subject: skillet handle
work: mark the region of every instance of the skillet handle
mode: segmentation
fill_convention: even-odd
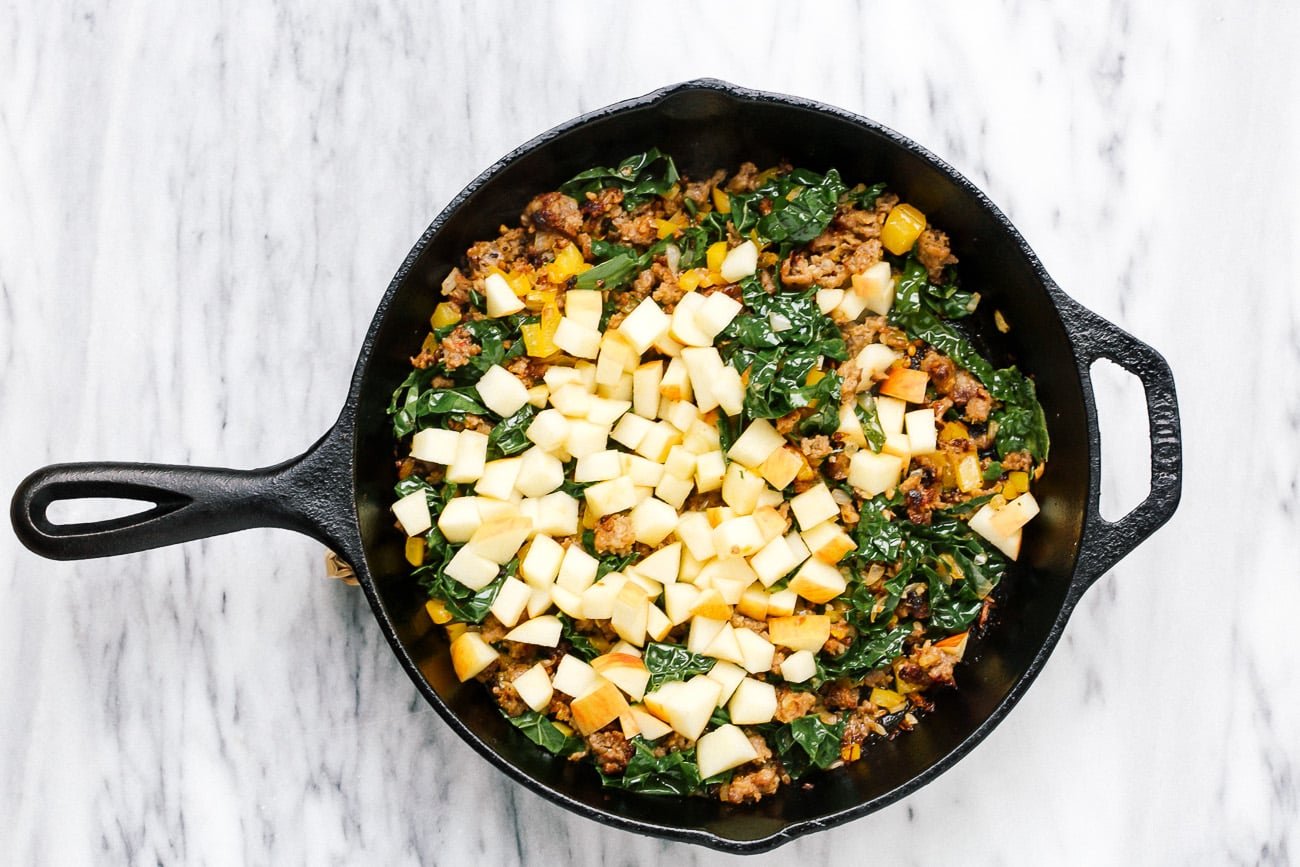
[[[16,533],[25,546],[41,556],[59,560],[87,559],[127,554],[256,527],[273,527],[295,530],[319,540],[347,557],[351,552],[349,525],[353,512],[347,453],[340,448],[346,438],[337,426],[301,456],[272,467],[248,470],[133,463],[67,463],[48,466],[32,473],[18,487],[11,502],[11,519]],[[151,503],[153,508],[122,517],[77,524],[53,524],[47,516],[48,507],[56,501],[86,498],[113,498]]]
[[[1078,573],[1085,589],[1171,518],[1179,503],[1182,485],[1182,449],[1178,405],[1171,368],[1158,351],[1069,298],[1063,306],[1064,320],[1078,360],[1080,374],[1091,393],[1090,366],[1101,357],[1111,360],[1142,381],[1148,414],[1151,449],[1150,494],[1121,519],[1113,523],[1100,516],[1100,435],[1094,418],[1089,434],[1093,453],[1099,456],[1091,469],[1089,495]]]

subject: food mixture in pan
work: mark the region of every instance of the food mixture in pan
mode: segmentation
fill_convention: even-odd
[[[680,177],[670,157],[652,149],[611,168],[593,168],[528,203],[517,225],[471,247],[430,302],[432,328],[390,407],[400,460],[394,512],[432,620],[447,630],[456,675],[480,681],[521,734],[552,754],[593,764],[606,785],[651,794],[704,795],[734,803],[755,802],[809,773],[870,757],[871,744],[916,726],[940,687],[954,686],[969,637],[989,622],[993,590],[1019,552],[1024,525],[1039,511],[1030,486],[1043,472],[1049,440],[1033,384],[1013,367],[996,369],[949,323],[975,311],[980,296],[960,286],[947,236],[881,184],[848,186],[837,173],[747,164],[700,179]]]

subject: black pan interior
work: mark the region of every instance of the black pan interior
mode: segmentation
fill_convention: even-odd
[[[548,795],[666,836],[717,835],[710,844],[742,848],[770,845],[793,824],[864,812],[912,790],[936,764],[971,747],[1001,704],[1027,686],[1065,618],[1088,489],[1087,411],[1073,353],[1041,268],[1005,220],[975,189],[909,143],[851,116],[807,104],[706,86],[680,88],[657,100],[635,101],[539,140],[502,161],[464,200],[449,207],[414,253],[380,317],[373,347],[364,362],[356,419],[356,487],[367,562],[385,618],[425,679],[433,705],[443,702],[472,739]],[[444,642],[430,631],[418,590],[406,575],[401,539],[393,532],[387,511],[395,478],[390,433],[384,408],[419,347],[442,280],[470,243],[493,236],[501,223],[513,225],[528,199],[594,164],[607,165],[654,145],[674,155],[683,172],[698,176],[748,160],[763,166],[782,160],[820,170],[837,167],[848,183],[884,180],[952,237],[966,286],[980,289],[984,299],[973,323],[974,336],[997,363],[1016,362],[1036,380],[1053,439],[1050,467],[1038,490],[1044,511],[1027,535],[1025,552],[1002,591],[997,624],[974,648],[974,661],[959,668],[960,690],[938,694],[938,707],[917,730],[871,749],[866,761],[820,776],[811,792],[792,786],[754,808],[732,808],[718,803],[632,796],[602,788],[590,767],[549,759],[503,721],[478,683],[459,685],[452,676]],[[1002,309],[1014,328],[1003,336],[992,325],[992,311]]]

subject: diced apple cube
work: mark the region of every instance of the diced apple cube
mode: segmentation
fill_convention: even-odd
[[[722,292],[715,292],[707,296],[696,315],[696,323],[702,333],[708,336],[711,340],[724,330],[743,308],[741,303]]]
[[[767,457],[759,469],[760,475],[775,489],[779,491],[784,489],[792,483],[803,466],[803,459],[790,447],[783,446]]]
[[[570,430],[565,442],[565,450],[573,457],[577,458],[603,451],[607,448],[610,429],[607,425],[603,425],[584,420],[573,420],[570,424]]]
[[[603,302],[602,293],[598,290],[569,290],[565,295],[565,316],[592,330],[598,330],[603,311]]]
[[[690,452],[680,445],[676,445],[671,448],[663,466],[666,473],[683,480],[693,481],[697,460],[697,456]]]
[[[705,302],[705,298],[697,292],[691,292],[683,296],[678,302],[674,310],[669,327],[669,335],[685,347],[706,347],[712,345],[712,337],[700,329],[697,317]],[[693,383],[694,388],[698,391],[698,383]]]
[[[520,697],[529,708],[536,712],[541,713],[550,705],[554,691],[552,682],[542,663],[537,663],[511,682]]]
[[[843,289],[818,289],[814,297],[820,311],[824,314],[828,315],[838,307],[843,300],[845,293]]]
[[[605,450],[578,457],[574,471],[574,481],[580,483],[604,481],[616,478],[623,472],[621,453],[614,450]]]
[[[759,528],[764,544],[777,537],[784,535],[789,526],[789,521],[778,512],[774,505],[760,504],[754,511],[753,516]]]
[[[660,390],[664,372],[664,364],[662,360],[656,360],[640,365],[633,374],[633,413],[652,420],[658,414],[661,397]]]
[[[593,397],[579,380],[566,384],[551,392],[549,400],[552,406],[568,419],[585,418],[590,410]]]
[[[690,652],[700,654],[705,650],[725,625],[729,625],[727,619],[721,617],[715,618],[696,613],[691,621],[687,639],[687,648]],[[700,592],[699,598],[711,593],[717,594],[712,589]],[[698,610],[698,599],[697,604],[693,610]],[[730,616],[729,611],[725,617]]]
[[[746,277],[752,276],[757,271],[758,251],[757,247],[752,240],[747,240],[729,250],[720,267],[720,272],[723,279],[730,283],[735,283]]]
[[[563,366],[559,364],[551,364],[543,374],[543,380],[550,392],[554,393],[565,385],[572,384],[582,384],[582,376],[575,368]]]
[[[848,480],[851,485],[869,497],[873,497],[890,489],[897,485],[903,468],[903,461],[894,454],[876,454],[866,450],[860,450],[854,454],[850,460]]]
[[[724,522],[713,530],[713,544],[718,557],[746,557],[760,550],[765,542],[763,535],[758,523],[752,515],[743,515]]]
[[[659,386],[660,395],[667,399],[675,401],[691,401],[693,396],[687,367],[683,359],[677,357],[670,360],[665,370]]]
[[[640,701],[644,695],[646,685],[650,677],[650,673],[638,655],[616,652],[611,652],[595,658],[591,661],[592,668],[602,677],[614,684],[634,701]]]
[[[785,445],[785,438],[779,434],[767,419],[755,419],[736,440],[726,455],[729,459],[752,469],[759,468],[777,450]]]
[[[856,545],[837,521],[827,521],[801,533],[802,538],[814,557],[828,564],[838,563],[847,553],[855,549]]]
[[[480,556],[500,565],[510,561],[527,539],[532,527],[531,520],[521,516],[499,518],[484,522],[474,533],[466,546]]]
[[[548,535],[537,535],[533,539],[520,564],[520,573],[528,585],[538,588],[546,588],[554,582],[558,574],[565,552],[562,546]]]
[[[596,372],[596,381],[598,385],[617,385],[625,373],[634,369],[639,360],[639,353],[627,341],[619,331],[607,331],[602,337]]]
[[[656,741],[673,731],[672,727],[658,718],[641,706],[632,706],[630,710],[633,718],[637,724],[642,738],[650,743]]]
[[[479,480],[485,466],[488,443],[487,435],[473,430],[462,430],[458,436],[455,457],[446,472],[446,480],[455,483],[469,483]]]
[[[679,478],[665,473],[654,491],[655,496],[677,509],[682,507],[693,488],[693,484],[691,480]]]
[[[438,529],[449,542],[456,544],[467,542],[482,522],[481,516],[476,498],[470,497],[456,497],[448,501],[438,518]]]
[[[655,423],[636,414],[624,414],[613,428],[611,435],[612,439],[631,450],[635,450],[648,433],[655,428]]]
[[[862,381],[867,384],[877,377],[882,375],[898,360],[902,357],[897,351],[881,343],[872,343],[864,347],[855,358],[854,362],[861,372]]]
[[[706,345],[702,347],[688,346],[682,351],[682,357],[686,364],[694,392],[695,402],[702,413],[716,408],[720,403],[713,387],[723,379],[724,365],[715,347]]]
[[[609,619],[613,612],[615,601],[623,583],[609,583],[603,581],[586,588],[581,594],[581,608],[584,618],[593,619]]]
[[[897,398],[915,404],[924,403],[929,376],[925,371],[917,370],[902,366],[897,366],[890,369],[884,381],[880,384],[879,389],[880,394]]]
[[[814,653],[820,650],[830,635],[830,618],[826,615],[815,615],[808,614],[769,618],[768,623],[770,639],[774,644],[796,650],[807,650]]]
[[[530,588],[530,593],[528,602],[526,606],[526,611],[529,617],[536,617],[548,612],[553,605],[550,587],[543,589]]]
[[[854,292],[846,292],[840,303],[833,312],[838,321],[853,322],[859,319],[866,309],[866,301]]]
[[[801,564],[809,556],[805,548],[802,558],[786,538],[780,537],[770,541],[759,551],[750,558],[750,564],[764,586],[769,587]]]
[[[520,462],[518,476],[514,486],[522,495],[530,497],[539,497],[549,493],[562,485],[564,480],[564,465],[558,458],[538,446],[528,450],[519,458]]]
[[[656,605],[650,604],[647,610],[647,623],[646,628],[647,636],[653,641],[664,641],[674,625],[663,610]]]
[[[645,297],[632,312],[628,314],[619,327],[619,332],[631,345],[638,355],[645,353],[669,327],[670,319],[650,297]]]
[[[653,422],[634,450],[639,454],[648,459],[662,464],[672,447],[681,442],[681,435],[670,425],[664,422]]]
[[[418,460],[443,465],[450,463],[454,457],[457,445],[458,432],[444,429],[431,428],[415,432],[412,438],[410,456]]]
[[[560,658],[552,683],[553,689],[572,697],[581,697],[600,685],[602,679],[590,665],[574,656],[567,654]]]
[[[570,422],[561,412],[555,409],[545,409],[538,413],[529,425],[525,432],[527,438],[541,448],[548,451],[555,451],[563,447],[569,432]]]
[[[616,597],[610,619],[610,625],[619,637],[636,646],[644,646],[649,602],[646,592],[640,587],[630,581],[623,586]]]
[[[779,591],[769,593],[769,606],[768,617],[787,616],[793,614],[798,602],[798,594],[787,587]]]
[[[444,568],[445,574],[472,590],[479,591],[496,579],[499,569],[499,564],[481,555],[467,545],[458,550]]]
[[[1031,493],[1026,492],[1008,502],[994,513],[991,522],[996,531],[1004,535],[1009,536],[1025,525],[1037,515],[1040,510],[1036,500]]]
[[[738,664],[743,660],[739,644],[736,639],[735,630],[728,622],[723,627],[709,644],[702,652],[703,655],[712,657],[716,659]]]
[[[999,532],[993,520],[997,513],[990,505],[986,504],[969,519],[968,524],[970,528],[995,546],[1011,559],[1017,560],[1022,538],[1022,530],[1017,530],[1010,534]]]
[[[482,475],[474,487],[475,492],[480,495],[500,500],[507,500],[513,495],[521,464],[521,457],[500,459],[486,463]]]
[[[632,509],[630,516],[637,542],[656,547],[675,529],[678,522],[678,516],[675,508],[655,498],[647,498],[639,503]]]
[[[766,485],[763,478],[754,471],[745,469],[740,463],[733,462],[728,465],[722,486],[722,498],[737,514],[746,515],[752,513],[757,506],[757,497]]]
[[[432,517],[428,505],[426,491],[421,488],[397,500],[391,508],[397,520],[408,536],[416,536],[427,532],[432,526]]]
[[[593,397],[587,414],[587,420],[608,428],[618,421],[631,407],[631,401],[624,397],[619,397],[613,394]]]
[[[612,682],[605,682],[580,698],[576,698],[570,705],[574,725],[582,735],[589,735],[602,728],[625,714],[629,714],[629,707],[620,690]]]
[[[672,625],[676,626],[690,619],[694,605],[699,595],[700,591],[691,584],[676,583],[666,585],[664,589],[664,610]]]
[[[540,384],[527,389],[528,404],[540,409],[545,408],[549,400],[550,390],[545,384]]]
[[[513,290],[502,275],[498,273],[491,273],[484,279],[484,291],[487,315],[492,318],[498,318],[515,314],[524,309],[524,302]]]
[[[736,636],[741,649],[742,657],[741,665],[751,674],[755,674],[770,671],[774,660],[775,646],[770,642],[751,630],[739,627],[736,631]]]
[[[696,581],[697,585],[717,590],[725,603],[730,606],[738,604],[746,588],[757,581],[757,576],[745,560],[737,558],[722,560],[714,560],[704,564]]]
[[[727,465],[722,452],[718,450],[697,455],[695,474],[695,486],[700,493],[706,493],[721,488],[727,473]]]
[[[601,334],[599,330],[585,326],[566,316],[561,318],[552,339],[555,345],[576,358],[593,359],[598,357],[601,339]]]
[[[504,419],[510,417],[528,402],[528,394],[526,386],[514,375],[499,365],[493,365],[486,370],[476,384],[476,389],[485,406]]]
[[[839,413],[839,423],[836,432],[842,435],[846,442],[851,442],[861,448],[866,448],[868,444],[864,430],[853,403],[841,405]]]
[[[598,518],[634,507],[638,501],[634,483],[626,475],[616,479],[595,483],[583,491],[588,513]]]
[[[788,586],[802,597],[816,604],[823,604],[830,601],[845,592],[848,584],[838,568],[816,558],[805,561]]]
[[[839,506],[834,500],[824,481],[790,499],[790,508],[801,530],[810,528],[824,521],[839,517],[840,511]]]
[[[512,629],[504,636],[506,640],[547,647],[554,647],[558,645],[562,632],[562,624],[558,617],[551,615],[544,615],[528,620]]]
[[[684,437],[683,446],[696,455],[704,454],[713,451],[718,451],[721,457],[720,434],[715,424],[707,423],[703,418],[698,418],[691,425]]]
[[[728,710],[732,723],[736,725],[758,725],[771,722],[777,710],[777,699],[775,687],[771,684],[746,676],[737,687],[728,704]]]
[[[498,659],[499,653],[487,643],[478,632],[466,631],[453,641],[450,648],[453,668],[458,679],[463,682],[473,678]]]
[[[718,371],[716,380],[711,384],[715,398],[720,408],[729,416],[739,416],[743,410],[745,388],[739,371],[729,366],[724,366]]]
[[[672,726],[673,730],[689,740],[699,740],[714,711],[718,706],[718,697],[721,689],[718,683],[703,675],[699,675],[685,682],[671,681],[663,685],[660,690],[645,695],[645,705],[654,714]]]
[[[928,407],[905,413],[905,425],[909,442],[909,450],[912,455],[925,455],[934,453],[937,449],[937,437],[936,418],[933,408]]]
[[[879,396],[875,400],[876,413],[882,428],[886,435],[899,434],[903,432],[906,409],[906,402],[893,397]]]
[[[599,565],[598,561],[574,541],[565,549],[557,575],[556,584],[573,593],[583,593],[595,580]]]
[[[539,517],[534,522],[534,531],[543,532],[556,537],[572,536],[578,532],[578,500],[563,491],[555,491],[539,499]]]
[[[757,582],[745,588],[737,604],[736,609],[740,614],[755,620],[762,621],[766,619],[768,611],[768,594],[762,585]]]
[[[744,669],[731,661],[719,660],[709,671],[705,676],[719,684],[720,688],[715,707],[719,708],[725,705],[746,675]]]
[[[895,288],[889,263],[885,261],[879,261],[861,273],[852,275],[851,282],[853,289],[863,300],[867,309],[878,315],[887,315],[892,308],[895,297]]]
[[[816,661],[813,653],[807,650],[801,650],[787,656],[781,663],[781,677],[789,683],[802,683],[812,678],[816,673]]]
[[[714,557],[716,553],[713,542],[713,528],[704,513],[692,511],[683,513],[676,520],[675,534],[697,560],[704,561]]]
[[[523,582],[511,577],[506,577],[489,609],[505,627],[512,627],[517,623],[528,603],[531,593],[529,587]]]
[[[637,574],[661,584],[671,584],[676,582],[679,570],[682,551],[682,546],[680,542],[675,542],[656,550],[640,561],[634,567]]]

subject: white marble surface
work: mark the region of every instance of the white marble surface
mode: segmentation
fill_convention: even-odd
[[[1041,679],[987,742],[929,788],[868,818],[749,861],[821,863],[847,848],[878,864],[1295,863],[1300,854],[1300,684],[1290,657],[1300,595],[1297,441],[1300,424],[1300,293],[1297,289],[1300,7],[1284,2],[895,4],[869,14],[850,4],[598,4],[555,3],[195,4],[16,1],[0,12],[0,491],[51,460],[130,459],[253,467],[297,453],[333,420],[374,305],[406,250],[441,206],[475,173],[520,141],[582,111],[700,74],[812,97],[870,115],[928,145],[979,183],[1019,226],[1057,280],[1081,301],[1166,352],[1179,380],[1188,467],[1182,508],[1175,520],[1090,591]],[[710,864],[739,860],[606,829],[557,809],[496,773],[443,727],[397,666],[357,591],[320,579],[320,547],[288,533],[261,531],[106,561],[63,565],[38,559],[0,532],[0,856],[9,863]],[[1101,379],[1110,513],[1146,465],[1133,380],[1110,373]]]

